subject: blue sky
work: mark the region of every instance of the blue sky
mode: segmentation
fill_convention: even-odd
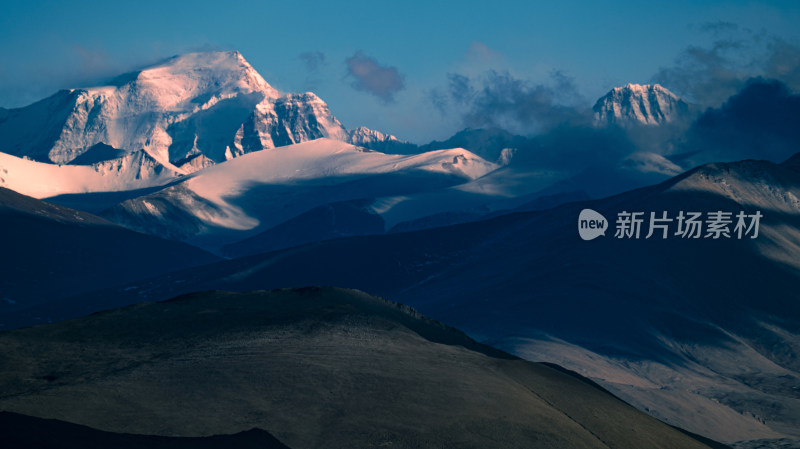
[[[163,1],[125,2],[3,2],[0,11],[0,107],[22,106],[62,88],[79,87],[175,54],[196,50],[237,49],[275,88],[291,92],[312,90],[328,102],[335,115],[348,127],[364,125],[419,142],[445,138],[464,126],[463,112],[471,105],[451,98],[453,74],[465,77],[477,92],[486,87],[488,73],[503,74],[529,91],[535,86],[546,86],[557,93],[549,101],[590,104],[612,87],[630,82],[644,83],[665,78],[677,85],[669,87],[691,97],[691,89],[668,71],[686,62],[687,49],[707,49],[713,56],[716,42],[736,43],[723,48],[728,59],[741,58],[741,69],[760,74],[751,57],[778,40],[795,49],[800,39],[800,2],[696,1],[653,2],[603,1],[522,2],[518,1],[393,1],[171,2]],[[568,80],[569,95],[559,95],[559,81]],[[369,79],[354,75],[359,68],[379,78]],[[450,98],[446,108],[433,99]]]

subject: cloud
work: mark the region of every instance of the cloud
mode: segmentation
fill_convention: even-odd
[[[366,55],[362,51],[357,51],[354,55],[346,59],[348,73],[353,79],[351,86],[357,90],[367,92],[377,97],[386,103],[394,101],[394,95],[405,88],[405,84],[404,79],[396,67],[382,66],[373,58]]]
[[[465,57],[467,63],[472,64],[482,65],[495,64],[503,60],[502,54],[492,49],[482,42],[474,41],[468,47]]]
[[[552,71],[548,85],[518,78],[507,71],[490,70],[474,78],[460,73],[448,73],[446,86],[432,90],[428,96],[433,105],[444,115],[458,114],[464,126],[472,128],[504,128],[518,133],[527,134],[539,133],[558,125],[569,122],[586,122],[587,115],[586,101],[579,93],[573,79],[560,71]]]
[[[12,59],[4,60],[3,69],[0,73],[0,107],[22,107],[53,94],[58,90],[100,85],[108,82],[118,76],[163,60],[173,55],[188,52],[217,50],[230,48],[212,44],[204,44],[199,46],[181,47],[175,45],[150,47],[136,51],[124,52],[109,52],[100,48],[54,42],[31,59]]]
[[[129,65],[101,50],[75,45],[64,45],[51,57],[28,61],[4,60],[4,71],[0,73],[0,106],[9,107],[21,107],[50,95],[60,89],[81,87],[98,84],[114,76],[129,70]]]
[[[327,64],[326,55],[320,51],[308,51],[299,54],[298,58],[302,63],[305,69],[305,79],[303,80],[302,89],[309,91],[317,90],[322,83],[324,83],[327,77],[323,75],[323,70]]]
[[[767,159],[776,162],[781,162],[797,152],[800,147],[800,129],[797,125],[800,121],[800,95],[791,92],[785,84],[779,81],[756,78],[746,82],[744,88],[718,108],[709,108],[697,119],[688,132],[686,142],[683,146],[687,161],[692,165],[714,161],[731,161],[749,158]]]
[[[450,73],[452,74],[447,74],[448,86],[448,92],[453,101],[459,104],[464,104],[473,100],[476,94],[475,90],[472,85],[472,81],[469,77],[464,75]]]
[[[796,90],[800,89],[800,46],[775,36],[757,33],[728,22],[715,22],[701,25],[700,30],[712,35],[715,40],[708,46],[690,46],[680,54],[673,65],[662,68],[657,72],[652,81],[663,85],[680,95],[697,104],[716,107],[743,88],[749,79],[756,77],[774,78],[784,83],[792,89]]]
[[[735,32],[739,31],[739,26],[735,23],[726,21],[718,20],[719,21],[701,23],[697,28],[701,31],[710,33],[715,34]]]
[[[117,64],[107,53],[103,51],[90,49],[75,45],[73,51],[75,56],[79,62],[76,66],[80,68],[74,75],[78,77],[97,76],[97,74],[110,73],[118,69]]]
[[[494,70],[499,71],[506,70],[510,70],[511,66],[503,54],[484,43],[479,41],[472,41],[452,71],[471,77],[477,76],[489,70]]]
[[[467,70],[447,74],[444,83],[427,94],[431,104],[445,116],[457,118],[468,131],[491,143],[503,129],[529,137],[507,139],[517,151],[509,163],[511,167],[553,171],[570,174],[572,186],[607,195],[638,185],[656,182],[680,171],[706,162],[739,160],[754,157],[781,162],[800,149],[800,95],[795,93],[800,84],[800,48],[791,42],[744,29],[732,23],[717,22],[702,25],[702,30],[714,36],[711,45],[688,47],[672,66],[660,70],[654,80],[701,105],[691,119],[657,127],[594,127],[588,102],[580,93],[571,77],[561,71],[553,71],[547,80],[537,81],[520,78],[506,70],[488,70],[474,74]]]
[[[653,81],[666,87],[693,102],[703,105],[717,105],[741,88],[746,76],[742,69],[733,62],[728,54],[733,50],[738,50],[742,48],[741,42],[725,40],[720,40],[713,43],[710,48],[706,48],[693,46],[686,49],[678,59],[675,66],[662,69],[653,77]]]
[[[310,72],[315,72],[319,70],[326,62],[326,58],[325,54],[319,51],[307,51],[309,52],[304,52],[299,55],[300,60],[303,62],[306,68]]]
[[[232,44],[224,45],[212,42],[205,42],[189,46],[184,49],[180,49],[179,54],[183,53],[206,52],[233,51],[235,48]]]
[[[466,129],[445,142],[446,146],[478,147],[484,150],[484,155],[495,160],[505,147],[516,150],[508,165],[513,169],[562,173],[566,177],[575,177],[569,188],[603,193],[616,192],[638,184],[620,175],[619,167],[626,157],[639,150],[623,128],[593,126],[590,105],[579,92],[573,79],[562,71],[553,71],[547,80],[539,82],[519,78],[507,71],[491,70],[472,77],[459,72],[446,75],[446,83],[430,92],[428,97],[432,104],[444,114],[457,116]]]
[[[764,62],[764,76],[782,81],[795,91],[800,91],[800,47],[779,38],[774,38],[767,44],[768,52]]]

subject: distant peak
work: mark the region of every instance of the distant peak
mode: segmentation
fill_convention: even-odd
[[[658,125],[673,122],[689,115],[689,104],[664,87],[658,84],[639,84],[629,83],[623,86],[612,88],[608,93],[597,101],[593,108],[597,124],[614,124],[627,126],[631,124],[650,125]]]
[[[198,52],[175,55],[160,62],[149,66],[142,69],[143,72],[162,68],[173,67],[188,70],[194,69],[235,68],[246,68],[252,70],[252,66],[248,63],[241,53],[237,51],[212,51],[208,52]]]
[[[368,146],[371,144],[379,142],[401,142],[397,137],[374,130],[368,128],[364,126],[362,126],[349,131],[349,139],[350,143],[361,146]]]

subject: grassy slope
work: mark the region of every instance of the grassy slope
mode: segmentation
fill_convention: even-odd
[[[371,447],[390,443],[393,447],[475,447],[698,448],[707,446],[638,411],[587,382],[553,368],[520,360],[468,339],[463,333],[428,319],[409,308],[350,290],[313,288],[239,294],[214,292],[187,295],[167,302],[136,305],[62,323],[0,333],[0,409],[86,425],[106,431],[174,436],[200,436],[235,433],[255,427],[268,431],[292,448],[333,447]]]

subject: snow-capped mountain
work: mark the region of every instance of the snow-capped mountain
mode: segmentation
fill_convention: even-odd
[[[354,145],[386,153],[390,153],[409,154],[422,152],[417,145],[401,140],[392,135],[382,133],[362,126],[352,130],[348,130],[348,134],[345,141]]]
[[[236,159],[206,169],[176,184],[152,194],[126,201],[102,214],[113,221],[138,230],[172,238],[183,239],[199,236],[212,240],[232,231],[261,231],[311,209],[331,202],[417,193],[462,184],[481,177],[499,167],[463,149],[439,150],[416,155],[390,155],[365,149],[333,139],[323,138],[311,141],[248,154]],[[223,243],[242,239],[243,235],[237,235]]]
[[[680,121],[688,117],[690,110],[690,105],[667,89],[657,84],[640,85],[636,84],[629,84],[614,88],[596,102],[593,108],[595,121],[599,125],[618,125],[622,126],[639,125],[661,125]]]
[[[89,165],[65,165],[44,163],[0,153],[0,186],[11,189],[19,193],[41,199],[63,194],[105,192],[161,186],[179,177],[179,173],[164,166],[144,151],[140,150],[115,159],[107,160]]]
[[[238,51],[187,54],[174,57],[155,65],[118,77],[105,86],[66,90],[26,107],[0,111],[0,152],[48,163],[89,165],[114,159],[140,151],[176,174],[184,174],[255,151],[326,137],[360,145],[381,144],[398,139],[367,129],[347,130],[331,113],[326,103],[313,93],[294,94],[280,92],[266,82]],[[129,189],[130,185],[123,185],[114,190]]]

